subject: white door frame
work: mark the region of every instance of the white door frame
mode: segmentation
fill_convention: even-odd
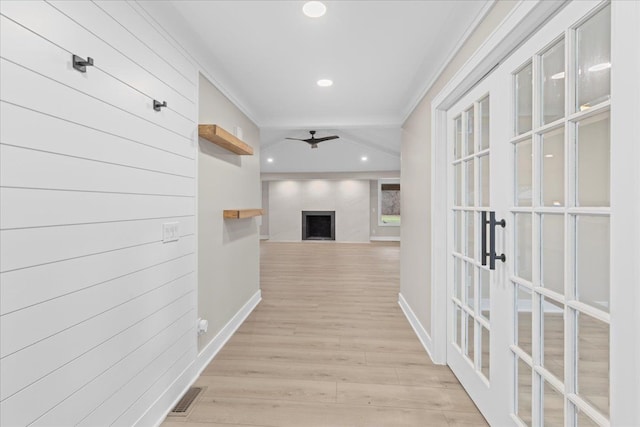
[[[617,166],[611,168],[612,182],[625,182],[624,187],[611,187],[611,203],[619,213],[611,229],[611,302],[612,312],[611,349],[617,349],[614,359],[623,363],[611,363],[611,382],[617,385],[611,392],[611,425],[640,425],[640,407],[637,403],[640,393],[640,366],[635,362],[640,359],[640,305],[640,200],[640,190],[640,89],[637,76],[640,72],[640,43],[640,2],[626,2],[613,0],[612,22],[623,25],[612,25],[611,53],[613,62],[611,96],[614,103],[611,127],[611,140],[628,140],[627,145],[612,143],[611,164]],[[448,183],[447,142],[447,111],[458,99],[478,82],[514,49],[567,3],[542,1],[521,1],[435,98],[431,104],[432,178],[432,308],[431,355],[436,363],[446,364],[447,333],[447,194]],[[625,318],[625,328],[615,318]],[[625,251],[613,249],[623,247]]]
[[[610,391],[611,403],[611,425],[640,425],[640,363],[640,309],[640,195],[640,161],[640,84],[637,79],[640,74],[640,19],[640,1],[612,1],[612,22],[625,25],[612,25],[611,44],[612,69],[611,82],[612,111],[611,120],[611,141],[626,141],[628,145],[623,149],[623,144],[611,144],[611,182],[626,182],[625,186],[611,188],[611,205],[616,207],[617,221],[612,221],[610,233],[612,251],[610,264],[611,274],[611,348],[619,348],[622,344],[625,349],[624,354],[617,353],[610,366],[610,380],[619,386]],[[616,321],[616,317],[625,319],[624,326]],[[617,251],[613,248],[624,246],[625,251]],[[635,82],[635,87],[625,85],[629,82]],[[626,286],[615,286],[623,282]],[[634,171],[631,175],[626,171]]]

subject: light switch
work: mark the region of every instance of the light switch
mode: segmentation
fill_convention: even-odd
[[[171,242],[179,240],[179,222],[169,222],[163,224],[163,243]]]

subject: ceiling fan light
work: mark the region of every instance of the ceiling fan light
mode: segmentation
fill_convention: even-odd
[[[326,6],[322,2],[318,1],[309,1],[304,4],[303,9],[303,13],[307,16],[313,18],[317,18],[323,16],[326,12]]]
[[[333,81],[329,79],[321,79],[317,81],[317,85],[321,87],[329,87],[333,85]]]

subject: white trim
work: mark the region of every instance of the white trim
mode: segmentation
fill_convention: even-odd
[[[432,216],[431,227],[431,252],[432,256],[431,265],[431,299],[432,305],[431,310],[433,337],[433,355],[436,363],[446,363],[447,339],[447,253],[447,213],[448,197],[446,189],[447,181],[447,145],[435,143],[446,138],[446,126],[447,114],[446,110],[432,109],[431,148],[432,152],[431,169]],[[445,159],[439,162],[435,159]]]
[[[237,95],[222,84],[213,74],[219,73],[219,68],[209,59],[214,57],[203,39],[193,31],[188,35],[182,30],[183,42],[186,37],[191,49],[187,49],[172,35],[176,33],[175,26],[179,26],[181,30],[192,27],[176,9],[174,2],[165,1],[153,2],[135,0],[129,3],[137,6],[137,10],[145,14],[144,18],[153,26],[161,27],[163,34],[170,38],[166,40],[180,51],[191,61],[206,78],[246,116],[258,127],[261,122],[257,116]],[[172,26],[175,28],[166,28]]]
[[[431,350],[432,346],[432,342],[430,336],[417,317],[407,302],[402,293],[398,293],[398,303],[409,323],[413,329],[422,345],[429,356],[434,363],[437,363],[432,356]]]
[[[182,397],[187,390],[198,378],[203,371],[261,301],[261,292],[259,289],[238,311],[210,342],[198,355],[197,357],[189,366],[165,391],[136,422],[134,425],[139,426],[149,426],[147,425],[159,426],[163,423],[167,415]],[[175,393],[177,389],[180,393]]]
[[[370,236],[369,240],[372,241],[389,241],[400,242],[400,236]]]
[[[270,238],[269,241],[276,243],[293,243],[316,244],[369,244],[371,241],[349,241],[327,240],[301,240],[303,239],[295,240],[275,240]]]
[[[373,180],[377,180],[381,178],[396,178],[400,176],[400,170],[393,170],[391,171],[378,171],[356,172],[317,172],[311,173],[301,172],[261,173],[261,181],[302,180],[313,180],[318,179],[335,180],[350,179]]]
[[[148,425],[159,426],[163,423],[167,415],[197,378],[197,375],[193,376],[195,361],[193,361],[167,388],[146,411],[133,425],[136,426],[150,426]],[[179,391],[176,398],[175,390]]]
[[[613,1],[612,6],[612,19],[611,50],[613,67],[611,71],[611,97],[614,104],[611,117],[611,149],[611,205],[612,211],[610,235],[612,251],[610,255],[611,313],[611,384],[616,386],[611,388],[611,425],[640,425],[640,406],[638,402],[640,395],[640,366],[637,362],[640,358],[640,290],[637,283],[640,273],[640,229],[640,136],[640,85],[637,80],[640,73],[640,25],[640,1]],[[621,182],[625,185],[613,185]]]
[[[232,336],[261,301],[261,290],[257,290],[254,294],[226,324],[220,331],[205,347],[198,355],[196,362],[197,373],[196,377],[200,375],[215,356]]]
[[[259,238],[261,241],[268,240],[269,240],[270,236],[268,235],[260,235]]]
[[[488,0],[485,4],[451,51],[450,55],[447,57],[441,66],[434,75],[422,88],[422,90],[417,91],[417,95],[407,106],[401,116],[402,118],[401,123],[404,123],[429,91],[438,80],[454,58],[479,25],[484,19],[494,5],[497,0]]]
[[[377,215],[377,223],[379,227],[400,227],[402,224],[388,224],[381,221],[382,214],[381,211],[381,206],[382,192],[381,188],[382,184],[396,184],[396,183],[400,185],[402,179],[398,178],[380,178],[377,182],[377,201],[378,203],[376,215]]]
[[[478,82],[485,75],[507,56],[525,40],[551,16],[568,3],[560,0],[522,0],[512,10],[450,80],[434,99],[431,106],[446,110],[458,99]]]

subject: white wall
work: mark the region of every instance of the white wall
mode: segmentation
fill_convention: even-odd
[[[195,179],[196,69],[184,53],[172,45],[136,5],[119,2],[1,2],[1,130],[2,169],[1,238],[1,424],[5,426],[30,425],[133,425],[196,358]],[[180,238],[178,242],[162,243],[162,223],[178,221]],[[94,57],[95,65],[82,74],[71,67],[71,54]],[[152,109],[153,99],[169,103],[160,113]]]
[[[259,291],[259,230],[256,217],[238,220],[223,220],[223,209],[261,208],[261,190],[259,154],[259,131],[256,125],[241,112],[205,78],[201,75],[199,91],[199,123],[217,124],[230,131],[240,125],[243,135],[242,140],[254,148],[254,156],[239,156],[217,146],[204,139],[199,138],[198,168],[198,316],[209,320],[209,329],[207,333],[199,337],[199,349],[203,350],[251,297]]]
[[[244,163],[196,150],[198,114],[197,107],[198,70],[211,80],[208,51],[168,2],[83,2],[1,1],[1,77],[0,100],[1,199],[0,208],[0,401],[1,425],[152,425],[159,422],[259,299],[258,282],[257,226],[241,221],[230,225],[222,221],[221,208],[260,207],[260,194],[257,155]],[[256,126],[214,88],[209,88],[205,115],[224,127],[242,126],[251,145],[258,142]],[[199,206],[208,219],[200,216],[204,233],[203,252],[215,247],[205,258],[203,286],[198,289],[196,278],[196,195],[210,191]],[[195,327],[198,312],[211,320],[210,333],[200,340],[205,351],[199,353]],[[83,74],[71,68],[71,54],[94,57],[95,64]],[[179,222],[179,241],[162,243],[162,223]],[[201,157],[200,172],[214,180],[197,187],[196,162]],[[169,103],[160,113],[152,109],[153,99]],[[241,256],[247,262],[240,265],[229,260]],[[216,280],[207,279],[215,268]]]
[[[401,294],[415,316],[415,320],[427,334],[431,335],[432,290],[431,275],[431,150],[431,103],[433,99],[518,2],[505,0],[496,3],[462,46],[404,123],[401,150],[402,165],[401,184],[402,193],[401,202],[402,221],[401,234]],[[447,286],[443,283],[437,286]]]
[[[287,180],[269,182],[269,235],[271,241],[300,241],[302,232],[301,219],[301,211],[306,210],[326,210],[335,211],[336,241],[351,242],[369,242],[369,180]]]

